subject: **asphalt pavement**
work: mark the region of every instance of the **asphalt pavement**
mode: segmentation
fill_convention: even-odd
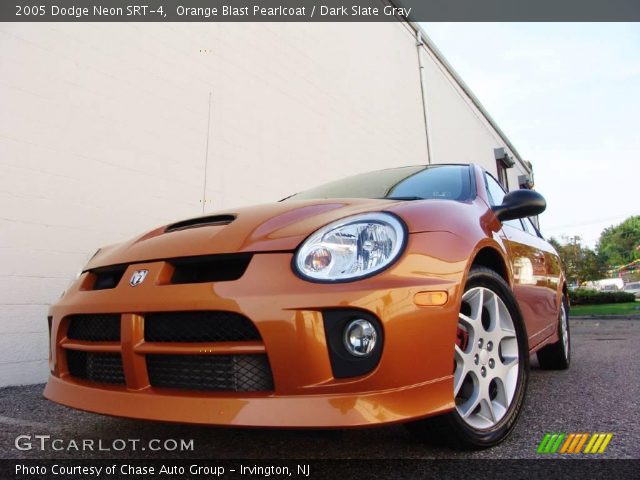
[[[571,322],[573,342],[573,362],[569,371],[542,371],[533,359],[526,405],[511,436],[499,446],[484,451],[460,452],[442,446],[417,442],[401,425],[369,429],[320,431],[316,430],[278,430],[221,428],[148,422],[114,418],[74,410],[49,402],[42,397],[43,385],[0,388],[0,458],[119,458],[217,458],[288,459],[299,458],[322,459],[345,458],[415,459],[466,458],[541,458],[535,451],[546,432],[610,432],[614,434],[602,458],[640,458],[640,353],[640,320],[575,320]],[[80,451],[67,448],[72,440],[79,443],[85,440],[94,441],[94,450]],[[140,438],[135,450],[129,446],[119,451],[121,444],[114,441]],[[157,449],[168,441],[167,447],[175,450],[152,451],[148,442],[155,439],[160,441],[153,444]],[[179,448],[180,440],[185,440],[187,450],[191,439],[192,450],[184,451]],[[51,441],[57,439],[62,450],[54,450]],[[18,442],[22,449],[15,448],[17,436],[23,436]],[[38,446],[43,441],[48,447],[43,451]],[[36,435],[50,436],[41,441]]]

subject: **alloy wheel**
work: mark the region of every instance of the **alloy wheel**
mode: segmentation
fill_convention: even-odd
[[[458,341],[455,347],[454,393],[456,410],[464,422],[475,429],[489,429],[496,425],[506,414],[513,400],[518,381],[519,359],[519,347],[513,320],[503,300],[493,290],[483,287],[474,287],[464,293],[458,323]]]

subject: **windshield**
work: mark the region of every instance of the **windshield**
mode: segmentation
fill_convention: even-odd
[[[342,198],[401,199],[405,200],[428,199],[446,199],[462,201],[471,199],[471,177],[469,165],[436,165],[434,166],[414,166],[389,169],[365,173],[336,181],[293,195],[284,200],[296,200]]]

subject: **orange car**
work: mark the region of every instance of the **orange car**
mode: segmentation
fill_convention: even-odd
[[[557,254],[528,219],[544,211],[545,199],[529,189],[505,193],[494,178],[475,164],[400,167],[356,176],[291,196],[277,203],[225,211],[164,226],[129,241],[99,250],[64,296],[50,309],[50,376],[44,394],[48,399],[75,408],[117,416],[166,421],[253,427],[355,427],[404,422],[421,437],[438,430],[459,446],[485,447],[496,444],[509,434],[521,409],[527,384],[529,355],[536,351],[542,368],[567,368],[570,360],[568,306],[565,281]]]

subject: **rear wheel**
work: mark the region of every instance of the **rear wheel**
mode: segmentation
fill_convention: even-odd
[[[494,271],[481,267],[471,269],[463,295],[459,317],[457,341],[454,347],[454,379],[453,394],[455,401],[455,410],[446,415],[409,424],[410,430],[422,437],[440,440],[447,439],[453,446],[465,448],[483,448],[495,445],[505,439],[512,429],[523,405],[528,376],[528,349],[526,333],[516,302],[506,282]]]
[[[546,346],[537,352],[537,357],[541,368],[547,370],[561,370],[568,369],[570,365],[571,355],[571,350],[570,331],[568,317],[568,303],[566,297],[563,297],[560,309],[558,324],[558,335],[559,339],[556,343]]]

